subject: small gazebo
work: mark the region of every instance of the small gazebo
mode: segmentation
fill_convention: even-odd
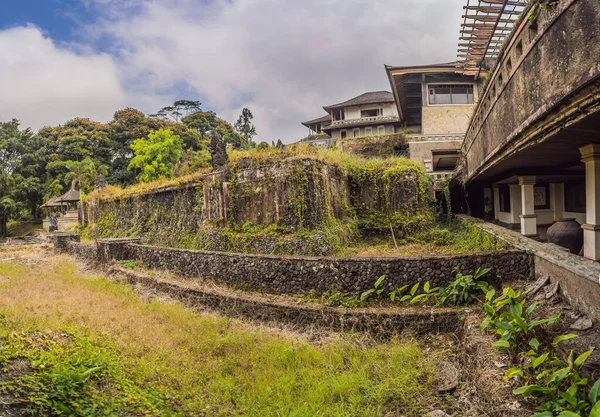
[[[53,197],[41,206],[41,208],[47,209],[48,215],[43,221],[44,230],[51,232],[52,231],[66,231],[79,224],[79,212],[77,208],[81,196],[80,191],[72,187],[69,191],[58,197]]]
[[[60,203],[66,203],[67,205],[76,204],[80,201],[81,196],[80,191],[72,187],[71,189],[59,197],[58,196],[57,202]]]

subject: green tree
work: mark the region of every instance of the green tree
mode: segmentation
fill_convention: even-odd
[[[243,140],[242,144],[242,148],[250,148],[256,145],[251,139],[257,134],[254,125],[252,124],[253,116],[252,112],[248,108],[244,108],[235,125],[235,130],[242,136]]]
[[[220,119],[217,116],[215,112],[211,111],[197,111],[183,118],[182,121],[188,127],[197,131],[201,135],[202,139],[207,138],[210,133],[219,126]]]
[[[109,133],[112,142],[113,152],[113,157],[110,169],[110,174],[107,179],[109,183],[123,186],[132,185],[135,181],[135,177],[132,171],[128,169],[129,164],[134,155],[131,146],[134,140],[138,138],[147,137],[151,131],[160,129],[165,124],[163,121],[154,119],[146,116],[143,112],[132,108],[127,108],[115,112],[113,119],[108,125]]]
[[[0,124],[0,235],[5,235],[8,219],[23,217],[34,219],[38,216],[46,179],[45,166],[45,149],[39,137],[33,134],[30,129],[19,130],[19,120],[13,119],[12,121]]]
[[[129,169],[139,172],[137,176],[138,181],[143,182],[147,182],[162,178],[171,178],[174,174],[174,167],[180,159],[183,153],[183,149],[181,138],[173,133],[170,129],[162,129],[150,133],[147,138],[136,139],[131,145],[134,155],[129,165]]]
[[[170,120],[175,122],[179,122],[182,117],[201,110],[200,107],[201,103],[200,101],[186,100],[179,100],[175,101],[173,105],[164,107],[154,114],[150,115],[150,117],[166,121]]]
[[[236,148],[241,148],[243,140],[242,136],[236,132],[234,128],[226,121],[218,117],[215,112],[209,111],[208,112],[200,111],[191,114],[183,118],[182,122],[191,129],[193,129],[200,134],[204,150],[207,146],[206,142],[209,138],[212,132],[218,132],[224,140]]]
[[[38,133],[42,139],[46,148],[47,158],[46,170],[51,178],[58,179],[63,187],[69,189],[70,183],[64,179],[69,171],[67,163],[72,161],[83,162],[87,157],[91,159],[96,167],[104,165],[110,167],[115,151],[115,146],[111,138],[108,125],[84,119],[75,119],[60,126],[41,129]]]
[[[82,192],[90,192],[94,187],[99,175],[108,175],[108,166],[104,165],[97,166],[89,156],[82,161],[68,161],[64,164],[69,171],[65,176],[65,182],[71,182],[71,187],[75,189],[77,184]]]

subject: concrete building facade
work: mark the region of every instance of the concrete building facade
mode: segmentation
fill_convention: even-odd
[[[459,160],[461,146],[472,115],[477,103],[481,84],[472,76],[463,74],[456,62],[450,63],[408,67],[386,66],[387,75],[394,94],[396,108],[408,138],[411,159],[421,163],[434,180],[434,189],[439,192],[442,186],[441,182],[452,175]]]

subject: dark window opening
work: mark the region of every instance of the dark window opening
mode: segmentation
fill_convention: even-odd
[[[549,184],[544,184],[534,185],[534,209],[550,209],[550,197]]]
[[[565,211],[569,212],[582,213],[586,213],[586,192],[585,181],[572,181],[570,182],[564,182],[564,189]]]
[[[501,212],[510,213],[511,211],[510,196],[510,188],[509,186],[505,184],[501,184],[498,188],[499,188],[499,196],[500,210]]]
[[[434,105],[459,104],[474,104],[473,88],[472,84],[444,85],[440,84],[441,85],[429,85],[429,104]]]
[[[433,171],[453,171],[456,167],[459,157],[459,152],[456,150],[446,150],[444,151],[433,151],[432,153]]]
[[[368,110],[361,110],[361,118],[374,117],[380,116],[381,112],[380,113],[380,109],[372,109]]]
[[[341,137],[341,139],[345,139],[347,136],[347,132],[346,130],[342,130],[340,133]]]
[[[339,121],[340,120],[345,120],[345,113],[343,109],[339,109],[341,110],[334,110],[332,116],[333,114],[333,120]]]

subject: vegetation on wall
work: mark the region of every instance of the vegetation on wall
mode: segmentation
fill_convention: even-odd
[[[337,151],[304,145],[278,148],[268,146],[245,151],[230,150],[230,163],[226,172],[171,180],[125,189],[109,187],[100,194],[96,192],[86,197],[89,210],[98,210],[99,218],[84,231],[87,237],[134,235],[143,235],[146,241],[168,246],[246,252],[268,252],[282,254],[304,254],[323,255],[337,253],[354,239],[359,228],[389,234],[391,226],[400,237],[431,225],[434,218],[434,210],[429,191],[429,180],[420,165],[403,158],[391,158],[383,160],[367,160]],[[224,182],[228,182],[226,214],[218,209]],[[262,174],[250,180],[243,178],[259,168]],[[175,192],[168,187],[186,187]]]

